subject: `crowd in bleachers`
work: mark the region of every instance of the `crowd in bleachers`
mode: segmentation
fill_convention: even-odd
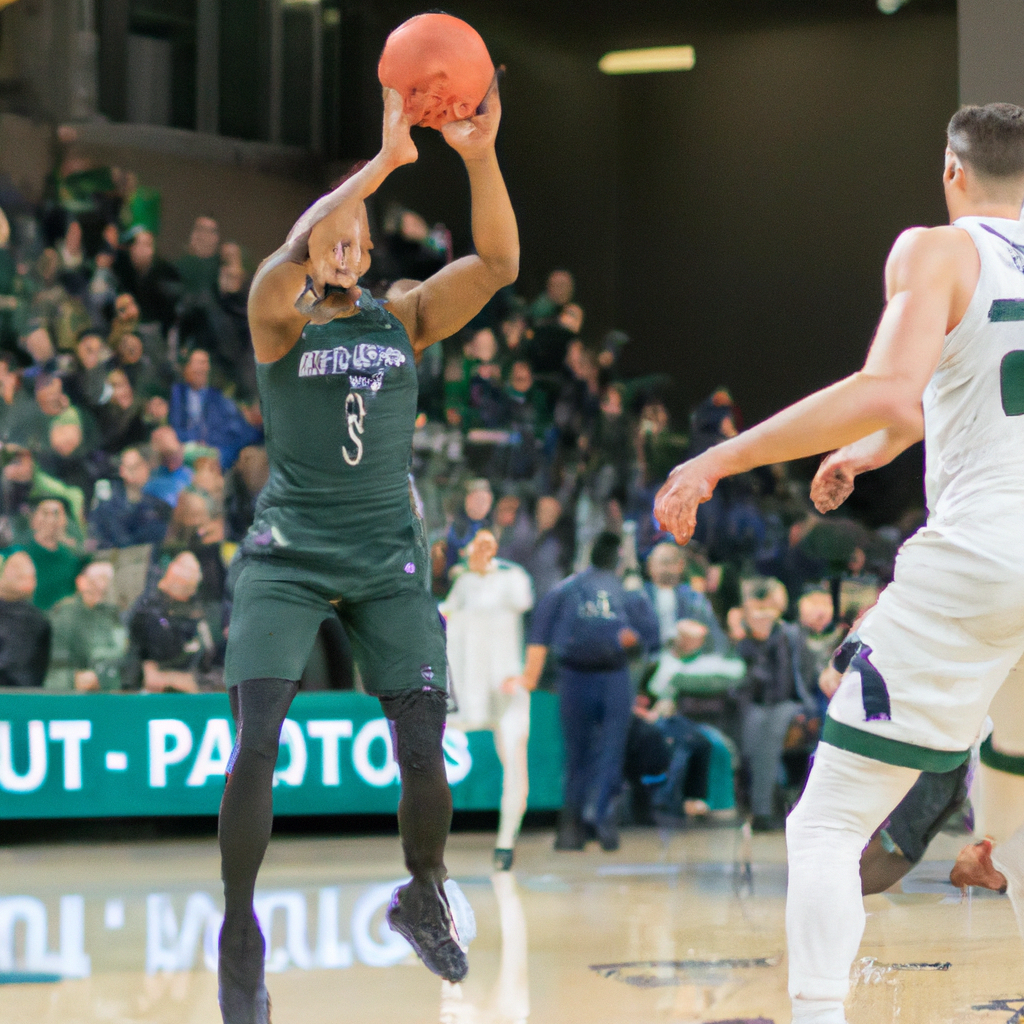
[[[733,768],[745,765],[749,806],[766,827],[777,818],[780,785],[797,787],[827,699],[829,653],[890,576],[896,549],[913,522],[871,531],[849,519],[813,515],[805,484],[780,466],[723,482],[700,513],[695,539],[683,550],[660,532],[651,512],[654,495],[674,464],[742,430],[740,411],[724,387],[700,402],[685,425],[670,419],[674,381],[664,376],[624,377],[620,358],[630,339],[618,330],[593,338],[569,271],[557,268],[533,300],[504,289],[462,333],[428,350],[419,366],[420,401],[411,468],[431,547],[433,592],[443,601],[475,534],[485,526],[498,539],[498,557],[526,568],[538,600],[587,561],[594,538],[609,530],[624,537],[620,570],[630,587],[644,590],[660,621],[662,651],[633,665],[639,695],[626,763],[636,814],[731,811]],[[125,174],[68,160],[55,171],[45,203],[37,209],[0,194],[0,552],[0,685],[70,691],[221,689],[232,555],[249,527],[268,472],[246,311],[251,262],[208,215],[197,217],[184,253],[159,252],[159,199]],[[383,211],[368,288],[381,297],[431,273],[452,258],[451,234],[398,207]],[[309,686],[352,685],[352,671],[310,671]]]

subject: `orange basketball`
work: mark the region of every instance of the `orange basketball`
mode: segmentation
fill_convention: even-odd
[[[447,123],[472,116],[488,93],[494,74],[494,66],[483,39],[468,23],[450,15],[439,13],[427,13],[409,19],[394,30],[387,39],[378,65],[378,77],[383,86],[395,89],[404,97],[406,112],[417,117],[417,124],[438,129]]]

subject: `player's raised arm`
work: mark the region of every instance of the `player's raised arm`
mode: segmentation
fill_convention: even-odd
[[[418,154],[410,134],[411,118],[405,112],[402,97],[392,89],[385,89],[382,146],[377,155],[301,215],[282,246],[259,266],[250,292],[249,317],[258,361],[274,361],[291,348],[306,321],[331,319],[346,302],[351,306],[358,297],[356,284],[369,265],[369,253],[372,248],[364,204],[394,169],[416,161]],[[350,290],[350,294],[325,304],[326,287]]]
[[[463,159],[469,176],[472,207],[472,231],[475,254],[455,261],[394,302],[390,308],[403,322],[417,352],[461,329],[501,287],[512,283],[518,275],[519,241],[516,220],[495,153],[495,142],[501,111],[496,78],[477,116],[447,124],[441,129],[446,141]]]
[[[977,282],[979,266],[978,255],[968,234],[952,227],[906,231],[895,243],[886,268],[887,303],[863,368],[847,378],[800,401],[748,431],[675,468],[654,502],[656,519],[682,543],[687,543],[695,527],[697,506],[710,498],[719,479],[764,465],[788,461],[842,448],[879,431],[893,431],[893,435],[921,437],[923,392],[940,359],[945,335],[962,317]]]

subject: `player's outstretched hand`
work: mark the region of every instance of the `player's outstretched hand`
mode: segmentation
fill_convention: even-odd
[[[654,514],[661,528],[671,533],[679,545],[686,545],[695,531],[697,506],[711,499],[717,480],[708,470],[702,459],[698,457],[675,468],[657,494],[654,505]]]
[[[854,488],[855,471],[852,466],[852,460],[846,449],[839,449],[828,456],[821,464],[811,484],[810,497],[817,510],[822,513],[832,511],[840,506],[850,495]]]
[[[498,84],[498,76],[497,71],[490,87],[476,114],[466,119],[450,122],[442,127],[441,131],[447,143],[465,160],[471,160],[486,155],[493,149],[501,115],[501,108]]]
[[[381,154],[393,168],[416,162],[418,158],[418,150],[411,136],[410,129],[415,120],[415,114],[406,111],[403,98],[398,91],[390,88],[383,88],[384,114]]]

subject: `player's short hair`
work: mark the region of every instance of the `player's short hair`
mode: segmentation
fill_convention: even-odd
[[[621,542],[621,538],[618,534],[608,531],[599,533],[593,544],[590,559],[591,564],[595,569],[609,570],[614,569],[617,564]]]
[[[965,106],[954,114],[947,128],[948,146],[957,157],[982,176],[994,178],[1011,178],[1024,176],[1024,108],[1010,103],[993,103],[982,106]]]

